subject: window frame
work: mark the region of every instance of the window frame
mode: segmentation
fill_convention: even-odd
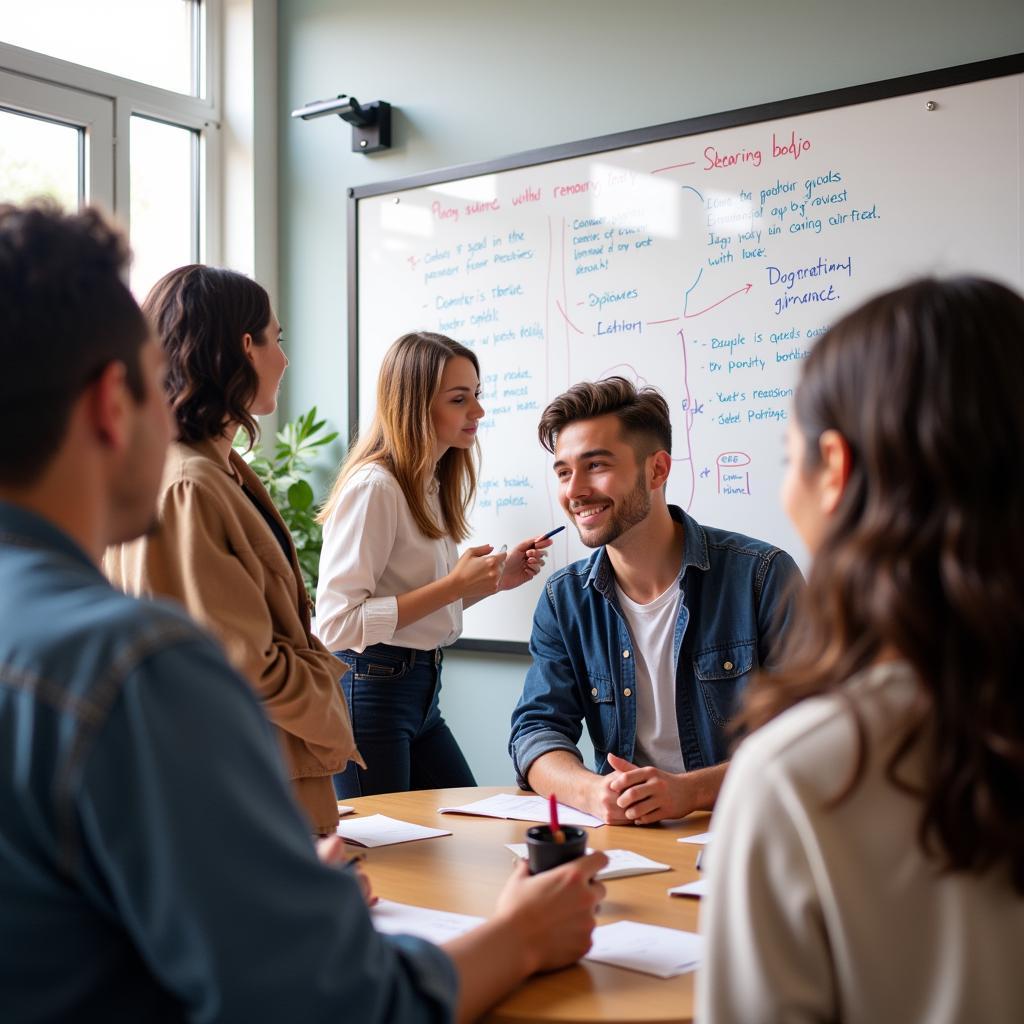
[[[202,0],[198,12],[202,39],[196,39],[205,60],[193,70],[204,95],[191,96],[156,87],[9,44],[0,41],[0,106],[78,125],[86,130],[90,200],[104,204],[130,233],[130,117],[137,115],[194,131],[198,147],[193,167],[198,232],[196,257],[202,262],[220,262],[223,247],[221,197],[222,55],[223,0]],[[68,95],[68,108],[51,109],[39,106],[48,96],[61,96],[49,88],[80,96],[75,107]],[[95,112],[99,110],[97,103],[108,102],[112,120],[109,135]],[[63,110],[81,109],[77,118],[64,114]],[[80,121],[87,111],[91,113],[88,121]]]

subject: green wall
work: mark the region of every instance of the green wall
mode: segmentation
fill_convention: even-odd
[[[279,7],[280,314],[292,358],[282,400],[286,415],[315,403],[337,424],[347,423],[346,188],[447,166],[487,160],[519,151],[1024,51],[1024,4],[1017,0],[980,0],[970,5],[950,0],[773,0],[692,0],[638,0],[630,5],[601,0],[521,0],[499,4],[493,0],[383,0],[373,5],[336,0],[281,0]],[[481,784],[508,784],[513,776],[505,750],[509,715],[521,688],[527,659],[452,652],[446,660],[442,706]],[[340,93],[353,93],[362,101],[385,99],[397,107],[392,151],[371,156],[350,153],[350,128],[334,117],[305,122],[289,119],[290,109]]]

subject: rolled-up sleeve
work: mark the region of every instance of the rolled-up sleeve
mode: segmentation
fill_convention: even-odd
[[[432,1022],[452,1019],[459,984],[452,961],[440,948],[414,938],[382,936],[374,930],[358,885],[349,872],[321,864],[289,793],[262,713],[244,685],[208,643],[188,643],[150,657],[131,675],[85,761],[73,796],[82,855],[74,871],[101,913],[121,923],[155,980],[179,999],[187,1019],[232,1022],[264,1020],[316,1022]]]
[[[399,495],[374,480],[352,480],[347,484],[324,526],[317,596],[317,634],[331,651],[350,649],[361,651],[374,644],[391,642],[398,625],[397,596],[375,596],[379,579],[389,562],[398,529]]]
[[[537,758],[553,750],[567,750],[583,761],[577,745],[582,733],[584,710],[580,702],[573,665],[557,620],[552,610],[550,597],[546,587],[535,609],[529,650],[531,661],[520,700],[513,712],[509,748],[515,769],[518,786],[529,789],[527,778],[530,767]]]

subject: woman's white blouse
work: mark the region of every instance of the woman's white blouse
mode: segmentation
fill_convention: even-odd
[[[459,556],[454,542],[447,536],[438,540],[428,539],[420,532],[397,480],[385,467],[374,464],[360,468],[349,480],[324,526],[316,604],[318,636],[331,651],[350,649],[359,653],[371,645],[382,643],[423,650],[449,645],[460,636],[462,628],[462,601],[457,601],[398,630],[397,625],[397,597],[448,575]],[[432,483],[426,498],[437,522],[442,522],[436,481]]]

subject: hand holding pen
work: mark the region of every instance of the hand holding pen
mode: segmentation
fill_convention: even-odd
[[[532,537],[520,543],[508,552],[498,584],[498,590],[510,590],[532,580],[543,568],[545,560],[544,551],[552,545],[552,537],[563,530],[565,526],[560,526],[540,537]]]

